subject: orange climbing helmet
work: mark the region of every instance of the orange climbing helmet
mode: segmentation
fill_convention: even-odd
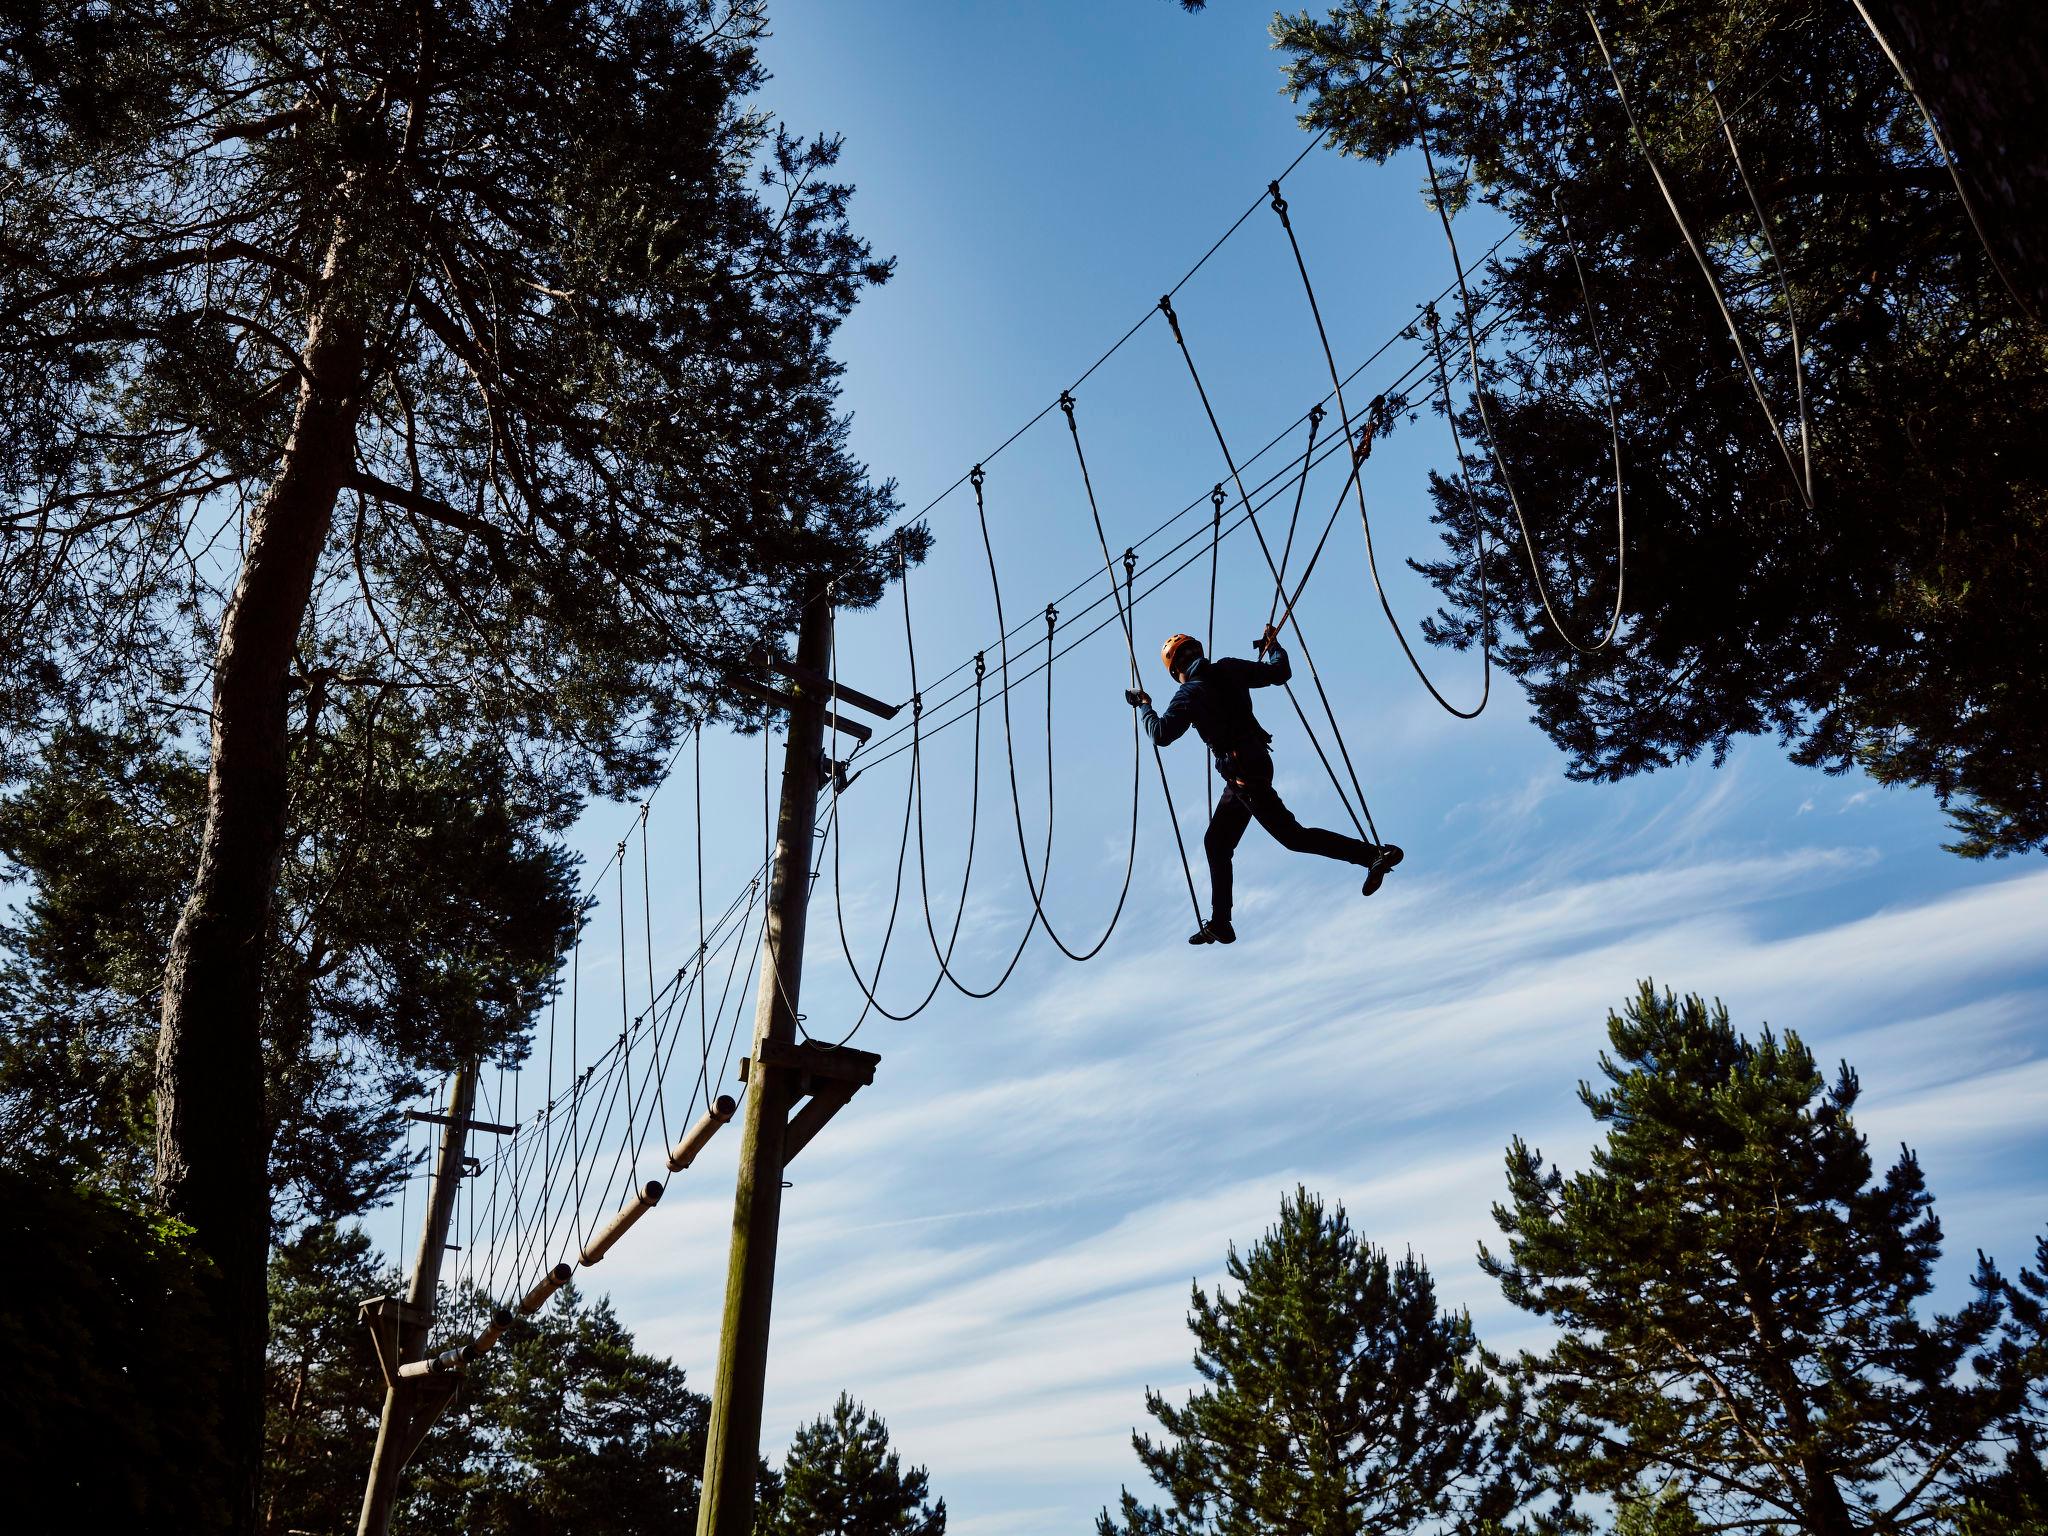
[[[1201,643],[1192,636],[1177,633],[1168,637],[1161,648],[1161,659],[1169,673],[1177,675],[1176,659],[1192,647],[1191,660],[1202,655]]]

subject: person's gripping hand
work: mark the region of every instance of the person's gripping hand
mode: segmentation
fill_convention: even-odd
[[[1126,689],[1124,695],[1127,702],[1134,707],[1143,708],[1151,707],[1151,701],[1150,695],[1141,689]]]

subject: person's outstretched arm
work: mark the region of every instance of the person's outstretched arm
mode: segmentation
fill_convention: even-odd
[[[1140,690],[1126,690],[1126,700],[1139,709],[1141,722],[1149,739],[1157,746],[1168,745],[1185,733],[1191,724],[1191,713],[1178,691],[1163,715],[1153,709],[1149,694]]]
[[[1239,686],[1253,688],[1283,684],[1291,679],[1291,664],[1286,653],[1277,640],[1277,631],[1269,625],[1265,632],[1254,645],[1261,659],[1253,660],[1231,657],[1214,658],[1208,665],[1222,678]]]

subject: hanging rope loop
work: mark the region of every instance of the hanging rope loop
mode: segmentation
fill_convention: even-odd
[[[1288,205],[1281,192],[1280,183],[1276,179],[1268,184],[1270,205],[1285,227],[1288,223]]]
[[[1321,424],[1326,418],[1327,413],[1323,405],[1319,402],[1311,407],[1309,418],[1312,433],[1319,431]]]
[[[1061,410],[1066,416],[1070,430],[1075,430],[1075,407],[1076,403],[1070,390],[1062,390],[1057,403]]]
[[[1045,614],[1048,630],[1048,639],[1050,640],[1056,628],[1058,611],[1054,604],[1048,603],[1045,610]]]
[[[1211,497],[1213,513],[1212,523],[1220,525],[1222,510],[1226,497],[1223,485],[1219,483],[1213,488]]]
[[[974,656],[975,683],[978,691],[985,677],[986,670],[985,651],[977,651]]]
[[[1137,564],[1137,558],[1133,547],[1127,547],[1122,557],[1125,572],[1127,592],[1132,585]]]
[[[1183,339],[1179,321],[1171,301],[1171,294],[1161,296],[1158,307],[1169,323],[1175,342],[1180,343]]]

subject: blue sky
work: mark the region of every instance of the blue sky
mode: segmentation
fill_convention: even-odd
[[[801,1158],[786,1202],[765,1437],[772,1453],[845,1387],[886,1417],[905,1456],[929,1467],[961,1536],[1079,1529],[1139,1471],[1127,1445],[1145,1386],[1189,1386],[1188,1282],[1213,1283],[1229,1243],[1254,1240],[1297,1181],[1342,1202],[1373,1241],[1419,1252],[1496,1347],[1529,1337],[1475,1268],[1511,1135],[1576,1165],[1592,1143],[1574,1085],[1595,1070],[1605,1014],[1642,978],[1723,997],[1743,1028],[1786,1027],[1863,1074],[1862,1124],[1880,1155],[1906,1141],[1922,1155],[1949,1237],[1950,1284],[1980,1246],[2015,1266],[2048,1222],[2048,871],[2038,861],[1967,865],[1940,851],[1944,823],[1927,797],[1792,768],[1769,743],[1621,786],[1572,785],[1510,682],[1474,724],[1445,716],[1410,675],[1367,585],[1355,516],[1346,516],[1300,610],[1382,827],[1410,859],[1369,904],[1345,869],[1283,854],[1254,829],[1239,856],[1239,944],[1190,952],[1188,903],[1148,760],[1130,902],[1103,955],[1076,967],[1036,936],[1008,988],[986,1003],[946,993],[911,1023],[868,1018],[856,1042],[883,1055],[879,1077]],[[848,322],[841,341],[858,450],[919,507],[1046,403],[1153,302],[1306,143],[1283,97],[1261,7],[1225,3],[1195,18],[1163,0],[988,6],[786,0],[775,8],[767,104],[799,130],[843,132],[858,225],[900,267]],[[1418,165],[1366,166],[1317,151],[1287,185],[1341,364],[1362,360],[1451,277]],[[1323,392],[1322,361],[1277,223],[1261,208],[1176,300],[1220,416],[1242,458]],[[1046,908],[1072,943],[1095,941],[1123,878],[1132,756],[1122,640],[1111,628],[1055,668],[1056,847]],[[1110,540],[1117,549],[1222,479],[1221,461],[1164,326],[1153,320],[1080,393],[1080,418]],[[724,1135],[594,1275],[640,1338],[710,1386],[737,1136]],[[989,464],[988,512],[1013,624],[1100,566],[1070,446],[1056,413]],[[652,907],[626,890],[628,1011],[696,949],[696,843],[689,756],[648,813]],[[960,490],[933,510],[934,556],[910,581],[920,672],[927,680],[996,638],[972,501]],[[1000,971],[1025,918],[998,711],[986,717],[977,859],[957,964],[976,983]],[[840,899],[853,952],[871,967],[887,920],[907,779],[902,756],[863,776],[841,806]],[[1393,604],[1412,625],[1432,595],[1401,563],[1436,553],[1422,488],[1450,445],[1427,416],[1375,453],[1367,485]],[[705,897],[715,915],[760,858],[761,743],[713,734],[703,746]],[[932,880],[943,933],[959,891],[971,739],[954,728],[925,757]],[[841,1035],[861,1010],[838,942],[830,848],[813,912],[803,1006],[814,1033]],[[909,694],[898,596],[839,628],[841,673],[890,699]],[[1306,821],[1341,826],[1343,814],[1281,698],[1265,698],[1285,797]],[[1242,650],[1264,617],[1271,583],[1242,535],[1221,553],[1218,647]],[[1022,814],[1035,858],[1045,827],[1043,679],[1014,699]],[[1140,607],[1138,648],[1158,692],[1157,640],[1206,626],[1206,564]],[[916,899],[916,851],[881,993],[892,1008],[923,995],[934,969]],[[618,1020],[620,910],[608,893],[579,964],[580,1008]],[[1203,766],[1192,742],[1168,753],[1192,850],[1200,832]],[[611,852],[629,812],[600,806],[579,833],[596,860]],[[1423,657],[1454,700],[1476,696],[1474,657]],[[1326,516],[1339,485],[1328,470],[1309,482],[1304,519]],[[1416,356],[1408,344],[1362,378],[1354,405]],[[1497,235],[1476,213],[1459,233],[1469,254]],[[1264,515],[1277,544],[1287,503]]]

